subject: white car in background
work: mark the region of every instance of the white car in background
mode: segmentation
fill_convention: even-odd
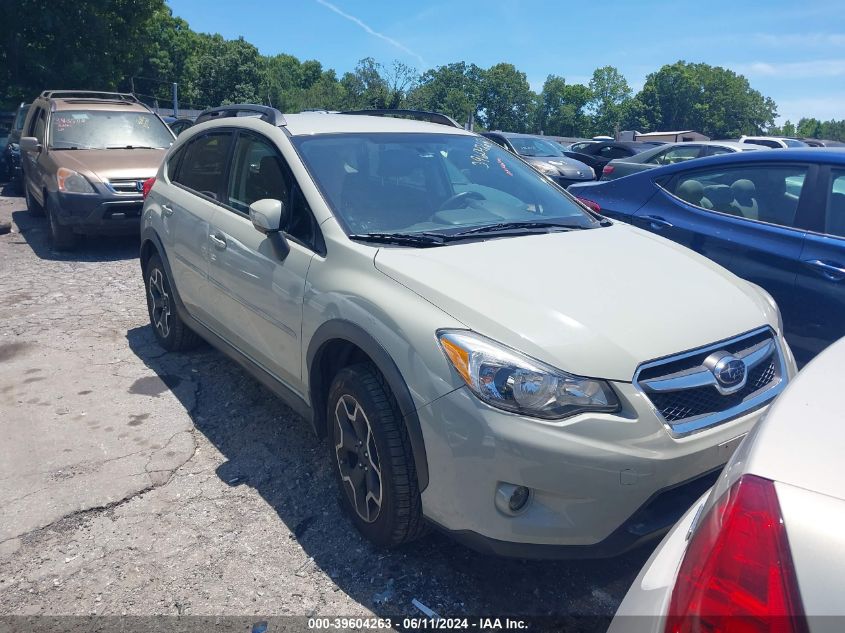
[[[837,470],[845,443],[845,414],[839,392],[845,370],[845,339],[841,339],[811,362],[774,403],[769,411],[736,451],[714,487],[689,510],[655,550],[624,599],[608,633],[717,631],[842,632],[845,610],[845,483]]]

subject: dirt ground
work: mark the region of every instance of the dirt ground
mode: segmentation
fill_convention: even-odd
[[[290,615],[309,616],[422,615],[411,603],[414,598],[443,616],[611,615],[650,552],[642,550],[608,561],[532,562],[498,559],[477,554],[437,534],[397,551],[380,551],[365,543],[340,511],[325,444],[318,442],[302,420],[224,356],[208,347],[186,354],[169,354],[157,347],[148,323],[135,239],[89,238],[72,254],[56,254],[47,245],[45,220],[28,215],[22,197],[0,196],[0,221],[12,219],[12,231],[0,239],[0,615]]]

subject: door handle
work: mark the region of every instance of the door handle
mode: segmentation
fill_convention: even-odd
[[[162,204],[161,207],[163,215],[168,217],[173,215],[174,213],[174,209],[168,205],[166,204]]]
[[[833,281],[840,281],[845,279],[845,268],[837,265],[831,264],[821,260],[810,260],[804,262],[804,263],[818,272],[823,276]]]
[[[666,220],[659,216],[650,215],[646,215],[642,218],[647,221],[654,230],[661,230],[667,228],[672,228],[674,225]]]
[[[225,239],[222,235],[216,234],[211,234],[209,237],[210,239],[217,249],[222,250],[226,249],[227,243]]]

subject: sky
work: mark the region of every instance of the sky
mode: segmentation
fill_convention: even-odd
[[[538,92],[548,74],[562,75],[568,83],[587,83],[594,69],[608,64],[619,68],[635,92],[641,88],[648,74],[680,59],[726,67],[746,76],[754,88],[777,101],[780,122],[807,117],[845,119],[845,0],[670,0],[559,0],[553,1],[493,0],[412,1],[404,0],[294,0],[215,2],[204,0],[168,0],[174,14],[186,20],[195,31],[219,33],[228,38],[242,36],[265,54],[289,53],[303,60],[316,59],[339,74],[353,69],[359,59],[370,56],[387,65],[395,58],[421,71],[460,60],[486,67],[504,60],[526,73],[530,85]]]

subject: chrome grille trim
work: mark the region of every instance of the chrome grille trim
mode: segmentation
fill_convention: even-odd
[[[674,437],[681,437],[723,423],[766,405],[785,388],[788,378],[784,355],[776,335],[770,328],[766,327],[732,338],[676,355],[644,363],[638,367],[633,380],[634,387],[647,401],[654,412]],[[727,393],[720,389],[713,373],[694,357],[703,357],[726,348],[746,363],[746,378],[740,389]],[[717,405],[715,409],[698,413],[697,409],[707,408],[703,401],[710,401]],[[667,373],[660,374],[659,369],[667,365]],[[684,360],[690,360],[686,367]]]
[[[123,194],[140,195],[141,191],[138,187],[143,185],[145,179],[141,178],[127,178],[129,179],[112,180],[105,183],[108,188],[114,193]]]

